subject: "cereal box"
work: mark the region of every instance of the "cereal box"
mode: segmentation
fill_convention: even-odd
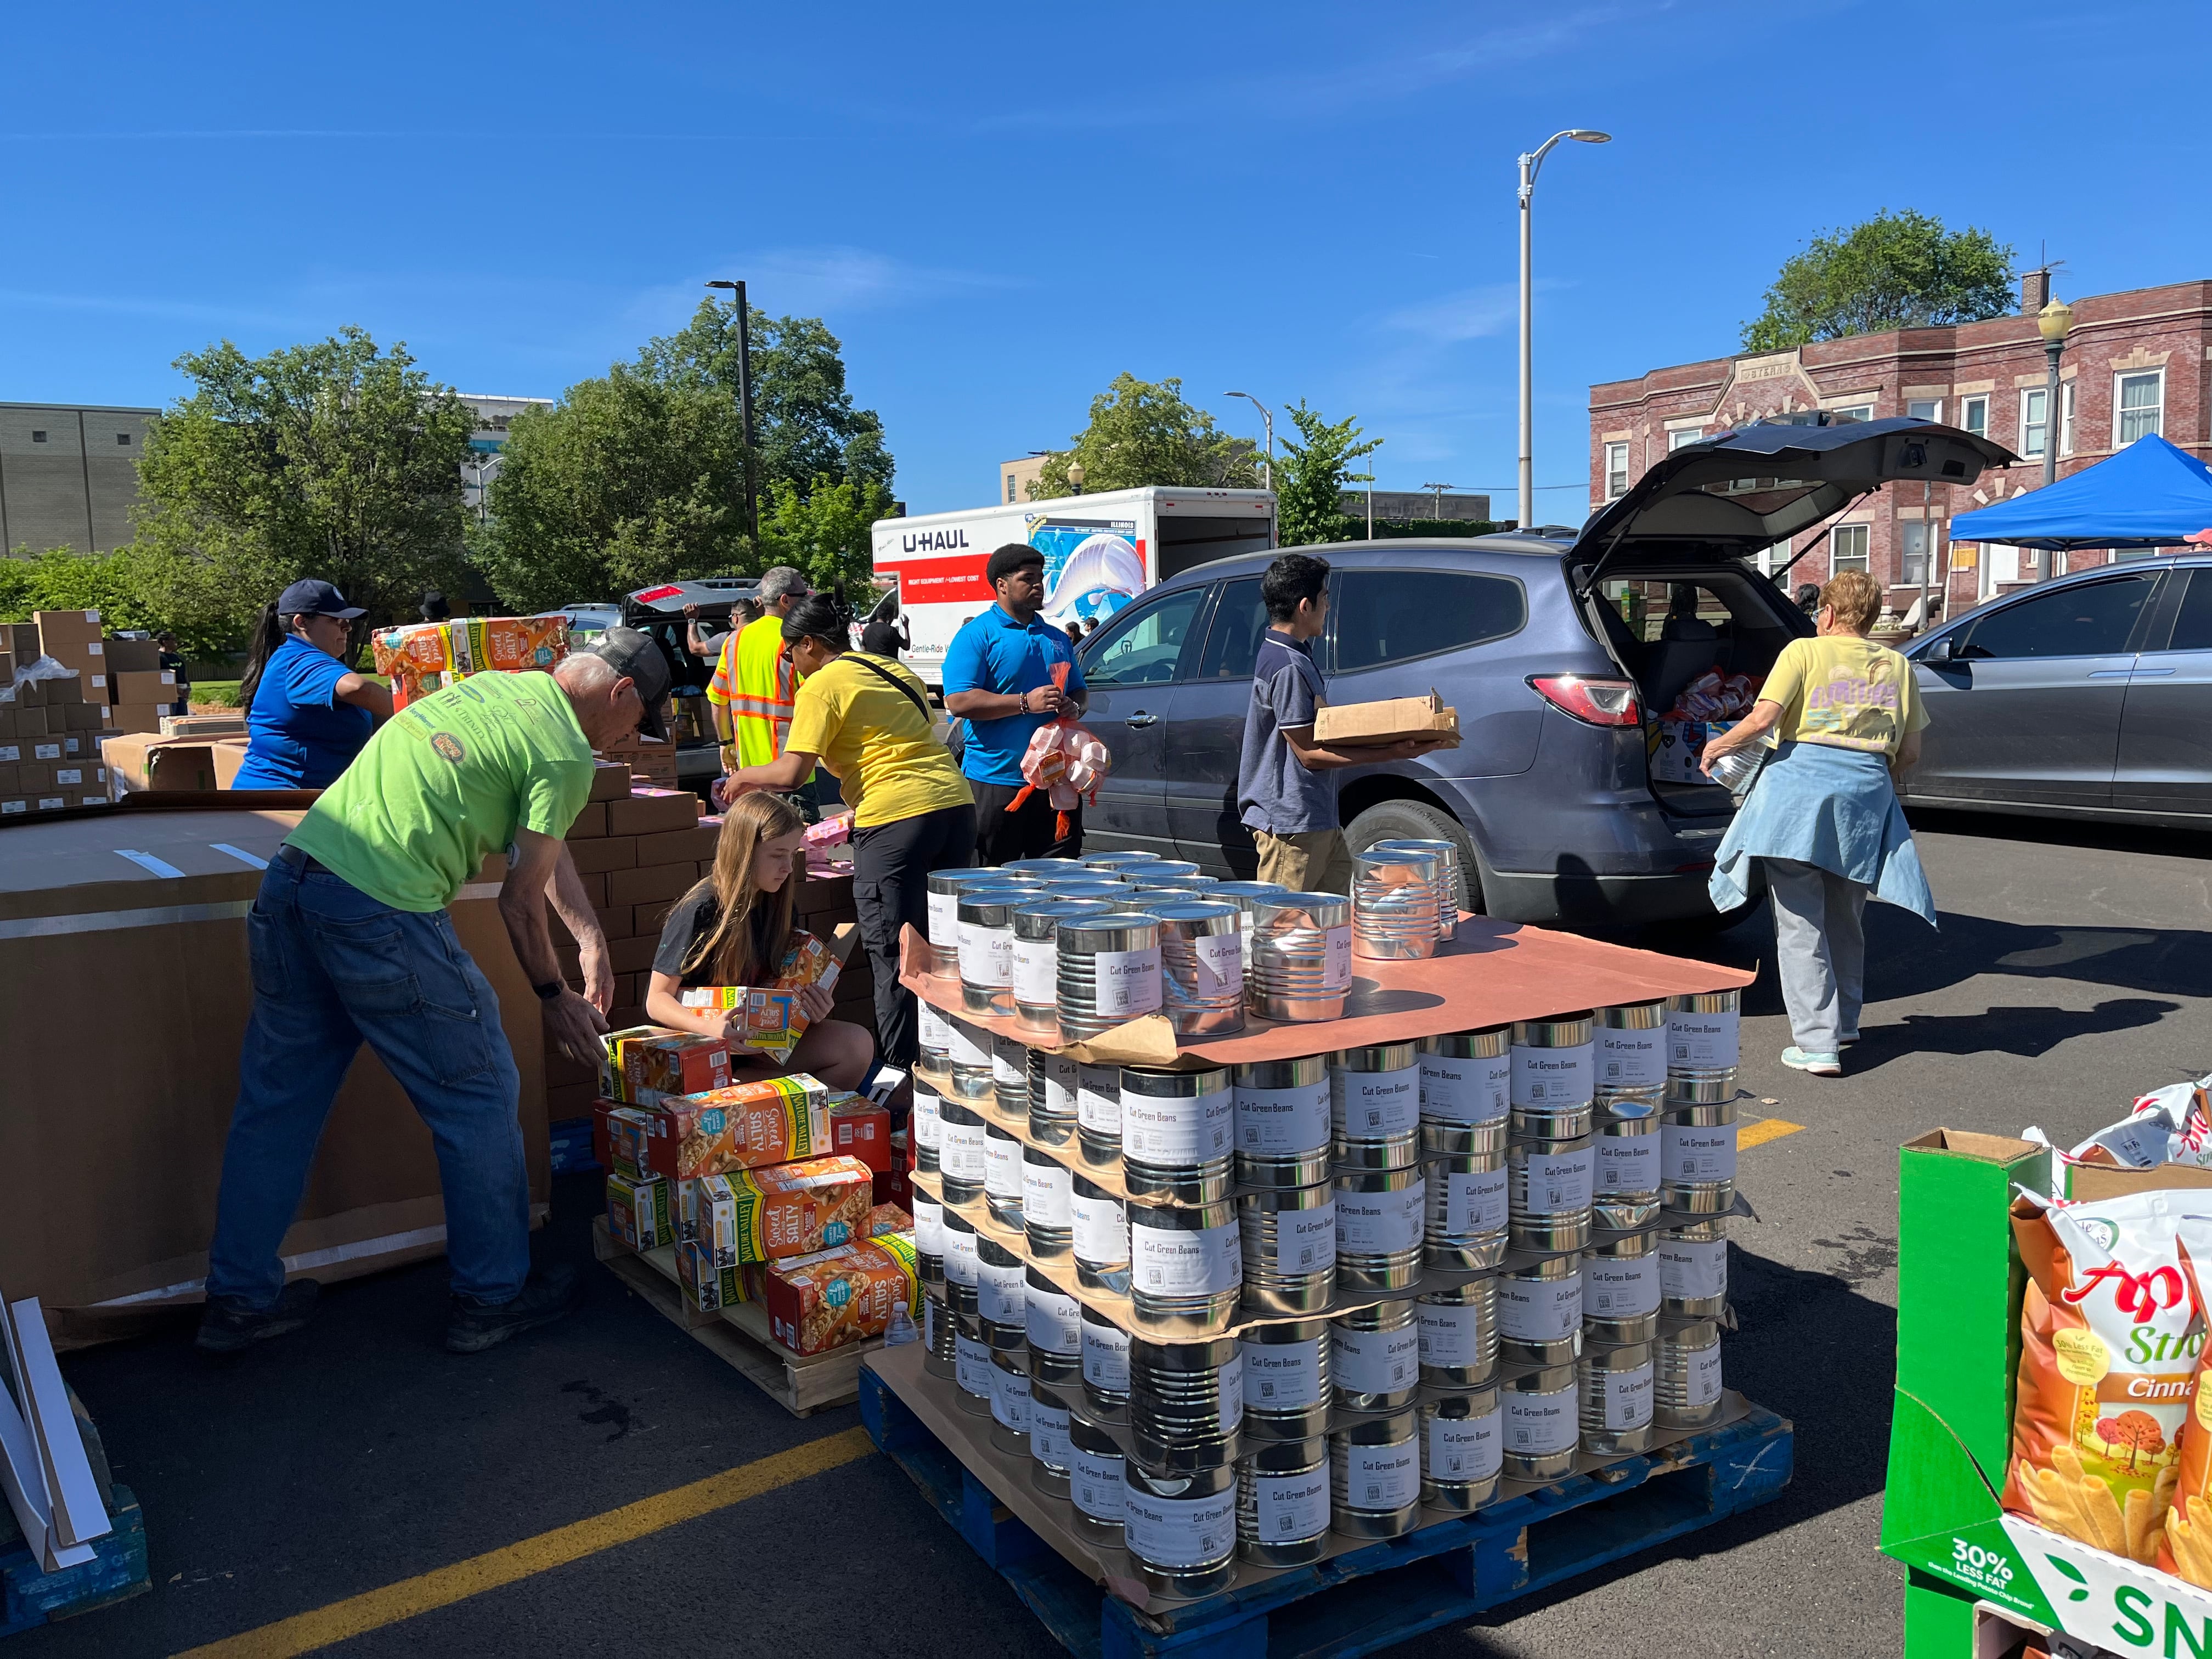
[[[695,1242],[678,1242],[676,1251],[678,1281],[689,1305],[702,1313],[737,1305],[749,1298],[741,1276],[735,1265],[715,1266],[708,1252]]]
[[[830,1151],[858,1158],[874,1172],[887,1172],[891,1169],[890,1123],[888,1108],[857,1096],[847,1095],[832,1102],[830,1108]]]
[[[611,1175],[606,1182],[610,1231],[631,1248],[642,1252],[675,1243],[674,1220],[670,1206],[670,1183],[664,1178],[637,1180],[620,1175]]]
[[[641,1169],[684,1181],[819,1155],[829,1150],[827,1087],[807,1073],[793,1073],[785,1077],[737,1085],[691,1095],[663,1097],[644,1110],[652,1125]]]
[[[889,1326],[894,1308],[903,1302],[912,1313],[916,1308],[919,1283],[912,1234],[893,1234],[775,1265],[764,1274],[763,1296],[775,1338],[798,1354],[811,1355],[880,1335]]]
[[[568,619],[562,616],[524,617],[473,617],[448,623],[449,655],[456,676],[496,671],[550,670],[568,654]]]
[[[851,1158],[830,1157],[732,1173],[726,1177],[736,1199],[736,1243],[740,1263],[771,1262],[848,1243],[862,1235],[872,1203],[872,1176],[865,1165]]]

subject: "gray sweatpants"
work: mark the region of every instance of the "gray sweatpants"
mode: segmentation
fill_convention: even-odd
[[[1796,1047],[1809,1054],[1837,1054],[1841,1037],[1857,1036],[1863,991],[1864,939],[1863,919],[1869,889],[1812,864],[1766,857],[1763,861],[1771,896],[1777,933],[1778,975]]]

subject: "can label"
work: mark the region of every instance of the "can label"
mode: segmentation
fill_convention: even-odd
[[[1073,1255],[1085,1262],[1103,1267],[1117,1267],[1130,1260],[1129,1232],[1123,1203],[1110,1197],[1070,1196]]]
[[[1431,1207],[1441,1210],[1443,1234],[1452,1237],[1475,1237],[1495,1235],[1506,1230],[1509,1216],[1509,1170],[1503,1167],[1497,1170],[1467,1172],[1443,1170],[1431,1176],[1439,1202]]]
[[[963,1335],[956,1335],[956,1382],[960,1390],[981,1398],[988,1398],[992,1391],[992,1366],[989,1349],[981,1342]]]
[[[1667,1057],[1670,1066],[1677,1070],[1704,1071],[1735,1068],[1739,1063],[1739,1014],[1734,1012],[1711,1013],[1668,1012]]]
[[[1057,996],[1057,951],[1055,939],[1029,939],[1016,936],[1012,947],[1012,981],[1015,1001],[1032,1007],[1047,1008],[1055,1006]]]
[[[1613,1257],[1592,1255],[1584,1256],[1582,1267],[1585,1314],[1591,1318],[1617,1320],[1640,1317],[1658,1312],[1661,1297],[1661,1281],[1656,1256]]]
[[[1367,1395],[1398,1392],[1417,1386],[1419,1381],[1419,1331],[1416,1322],[1398,1329],[1385,1331],[1359,1331],[1334,1327],[1331,1335],[1331,1366],[1338,1389]]]
[[[1579,1270],[1564,1279],[1533,1279],[1509,1274],[1498,1279],[1497,1316],[1500,1333],[1510,1340],[1529,1343],[1563,1342],[1579,1330],[1583,1317],[1583,1278]]]
[[[1338,1223],[1334,1197],[1316,1208],[1274,1212],[1275,1245],[1273,1273],[1280,1279],[1324,1273],[1334,1268],[1336,1258]]]
[[[1322,961],[1323,991],[1349,990],[1352,981],[1352,928],[1348,922],[1326,929]]]
[[[1109,1394],[1126,1394],[1129,1387],[1130,1336],[1117,1328],[1085,1320],[1081,1324],[1081,1364],[1083,1379],[1092,1387]]]
[[[948,1120],[941,1123],[939,1153],[940,1169],[945,1175],[961,1181],[979,1182],[985,1177],[986,1133],[981,1123],[967,1124]]]
[[[1319,1336],[1294,1342],[1273,1344],[1247,1340],[1241,1343],[1243,1373],[1243,1390],[1245,1400],[1256,1410],[1274,1413],[1310,1409],[1326,1403],[1327,1389],[1323,1349],[1327,1338]]]
[[[1194,1569],[1216,1565],[1233,1553],[1236,1541],[1234,1486],[1224,1492],[1197,1498],[1164,1498],[1125,1487],[1122,1515],[1127,1551],[1148,1565],[1175,1569]]]
[[[1508,1053],[1489,1057],[1463,1058],[1423,1054],[1419,1063],[1420,1115],[1431,1121],[1464,1125],[1493,1123],[1507,1116],[1510,1102],[1511,1056]]]
[[[1585,1141],[1567,1150],[1547,1153],[1526,1152],[1517,1147],[1509,1148],[1510,1200],[1511,1213],[1523,1216],[1572,1215],[1587,1210],[1592,1203],[1595,1155]]]
[[[1329,1523],[1329,1474],[1325,1467],[1300,1474],[1258,1474],[1253,1477],[1257,1540],[1269,1544],[1291,1543],[1311,1539],[1327,1530]]]
[[[987,1193],[998,1197],[1019,1199],[1023,1189],[1022,1144],[1003,1132],[991,1133],[987,1130],[984,1140],[984,1184]]]
[[[1662,1125],[1662,1167],[1666,1181],[1692,1182],[1733,1182],[1737,1166],[1737,1125],[1733,1123],[1713,1125],[1679,1125],[1668,1121]]]
[[[929,939],[933,947],[939,949],[957,949],[959,940],[957,893],[932,893],[927,895],[927,925]]]
[[[1666,1030],[1660,1028],[1637,1030],[1599,1026],[1595,1041],[1597,1084],[1601,1087],[1644,1089],[1663,1086],[1667,1068]]]
[[[1097,1013],[1102,1017],[1127,1019],[1157,1012],[1162,1006],[1160,951],[1156,945],[1131,951],[1095,952],[1092,957]]]
[[[1030,1414],[1033,1404],[1030,1391],[1030,1380],[1026,1372],[1010,1372],[1005,1367],[993,1364],[991,1380],[991,1404],[993,1419],[1006,1429],[1026,1436],[1031,1430]]]
[[[1711,1404],[1721,1397],[1723,1385],[1721,1345],[1716,1342],[1707,1346],[1688,1350],[1685,1371],[1685,1397],[1686,1405],[1695,1407]]]
[[[1084,1065],[1079,1067],[1077,1091],[1077,1114],[1080,1126],[1101,1133],[1118,1136],[1121,1133],[1122,1121],[1118,1067]]]
[[[1594,1136],[1596,1191],[1601,1194],[1649,1194],[1656,1192],[1660,1183],[1661,1135],[1648,1133],[1632,1136]]]
[[[1330,1138],[1330,1092],[1327,1079],[1311,1084],[1278,1091],[1237,1087],[1233,1091],[1237,1147],[1246,1152],[1263,1155],[1304,1153],[1327,1147]]]
[[[1512,1047],[1511,1052],[1510,1099],[1512,1106],[1522,1109],[1550,1109],[1580,1104],[1593,1098],[1593,1044],[1588,1043],[1566,1048]]]
[[[1418,1177],[1405,1187],[1377,1192],[1338,1188],[1336,1204],[1337,1239],[1339,1253],[1367,1255],[1395,1255],[1419,1247],[1425,1234],[1425,1181]]]
[[[1497,1477],[1502,1468],[1501,1409],[1494,1406],[1489,1413],[1480,1418],[1455,1419],[1435,1416],[1428,1423],[1425,1447],[1427,1457],[1426,1474],[1430,1480],[1463,1485]]]
[[[1572,1385],[1547,1395],[1506,1390],[1503,1397],[1502,1415],[1507,1450],[1521,1455],[1544,1455],[1571,1450],[1578,1441],[1577,1389]]]
[[[1242,1422],[1245,1407],[1243,1383],[1243,1368],[1240,1361],[1233,1360],[1218,1368],[1217,1377],[1217,1407],[1219,1424],[1224,1433],[1236,1429]]]
[[[945,1274],[948,1281],[973,1288],[978,1286],[980,1264],[977,1249],[977,1236],[971,1227],[947,1227],[944,1231]]]
[[[1338,1443],[1332,1459],[1333,1499],[1345,1507],[1373,1512],[1401,1510],[1418,1501],[1420,1469],[1419,1442],[1411,1440],[1401,1444],[1375,1446]]]
[[[961,975],[965,983],[977,986],[1004,987],[1012,985],[1013,937],[1010,927],[990,927],[975,922],[962,921],[957,923]]]
[[[941,1144],[941,1124],[939,1096],[917,1079],[913,1088],[909,1122],[914,1145],[918,1148],[939,1148]]]
[[[935,1354],[939,1343],[939,1302],[934,1296],[925,1296],[923,1299],[923,1343],[926,1353]]]
[[[1026,1100],[1028,1052],[1027,1046],[1014,1039],[994,1036],[993,1074],[996,1088],[1019,1093]]]
[[[911,1196],[912,1212],[915,1222],[915,1248],[920,1254],[939,1256],[945,1255],[943,1206],[939,1201],[924,1197],[917,1191]]]
[[[1079,1115],[1078,1091],[1080,1069],[1076,1061],[1058,1055],[1048,1054],[1042,1056],[1045,1110],[1048,1115],[1064,1118]]]
[[[1090,1453],[1071,1448],[1068,1455],[1071,1471],[1071,1498],[1076,1508],[1097,1521],[1116,1523],[1123,1520],[1124,1462],[1121,1456]]]
[[[1038,1163],[1024,1159],[1022,1165],[1022,1195],[1024,1220],[1049,1229],[1072,1227],[1072,1173],[1056,1162]]]
[[[982,1318],[994,1324],[1019,1326],[1026,1324],[1026,1284],[1024,1269],[1019,1262],[1011,1267],[1001,1267],[988,1262],[979,1262],[978,1310]]]
[[[1226,1087],[1197,1097],[1158,1097],[1124,1089],[1121,1098],[1124,1156],[1140,1163],[1161,1166],[1185,1166],[1215,1161],[1230,1154],[1235,1115],[1232,1091]]]
[[[1687,1241],[1662,1238],[1657,1249],[1662,1296],[1680,1301],[1724,1296],[1727,1287],[1727,1240]]]
[[[1642,1427],[1652,1421],[1654,1367],[1649,1361],[1630,1370],[1607,1370],[1597,1375],[1602,1378],[1602,1425],[1607,1431],[1626,1431]]]
[[[1071,1296],[1055,1288],[1043,1288],[1024,1280],[1024,1322],[1027,1339],[1031,1346],[1042,1352],[1073,1357],[1081,1352],[1080,1304]]]
[[[1331,1068],[1329,1078],[1333,1125],[1340,1133],[1355,1139],[1370,1139],[1401,1133],[1417,1127],[1420,1114],[1420,1067],[1417,1065],[1390,1072],[1371,1073]]]
[[[1481,1306],[1473,1304],[1430,1304],[1425,1301],[1417,1304],[1419,1363],[1427,1366],[1464,1368],[1483,1362],[1483,1323]]]
[[[1236,1291],[1242,1284],[1242,1253],[1238,1227],[1234,1221],[1218,1226],[1188,1231],[1146,1224],[1148,1213],[1140,1207],[1131,1218],[1132,1278],[1135,1290],[1167,1297],[1216,1296]]]
[[[925,1000],[917,999],[918,1045],[925,1053],[950,1054],[953,1042],[952,1023],[946,1014]],[[932,905],[936,903],[936,897],[933,896]]]
[[[1194,963],[1193,995],[1201,1001],[1214,1002],[1232,999],[1241,994],[1243,981],[1243,955],[1240,933],[1200,936],[1189,940]]]
[[[981,1067],[993,1064],[992,1037],[988,1032],[956,1017],[950,1021],[952,1034],[949,1050],[951,1064],[963,1067]]]
[[[1073,1453],[1069,1436],[1069,1413],[1065,1408],[1047,1406],[1031,1396],[1030,1442],[1032,1458],[1060,1472],[1070,1468]]]

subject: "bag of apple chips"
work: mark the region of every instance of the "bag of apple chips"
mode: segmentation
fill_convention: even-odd
[[[2169,1496],[2170,1510],[2160,1517],[2165,1531],[2158,1565],[2202,1588],[2212,1588],[2212,1391],[2204,1387],[2205,1352],[2200,1341],[2194,1399],[2180,1428],[2175,1482]],[[2205,1306],[2205,1279],[2212,1265],[2212,1214],[2184,1216],[2179,1224],[2179,1254],[2193,1300],[2201,1311]],[[2196,1206],[2212,1212],[2212,1191],[2172,1193],[2175,1200],[2193,1200]]]
[[[2185,1209],[2205,1207],[2203,1195],[2187,1191],[2155,1191],[2103,1201],[2060,1206],[2025,1194],[2012,1207],[2014,1230],[2030,1279],[2024,1294],[2012,1459],[2002,1499],[2005,1509],[2085,1543],[2145,1565],[2156,1562],[2166,1542],[2166,1514],[2179,1477],[2179,1439],[2191,1412],[2206,1327],[2183,1257],[2179,1234]]]

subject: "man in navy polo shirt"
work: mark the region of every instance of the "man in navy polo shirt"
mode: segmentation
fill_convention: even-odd
[[[996,605],[964,623],[948,647],[942,668],[945,708],[969,725],[962,766],[976,799],[978,863],[993,866],[1024,858],[1079,855],[1082,838],[1079,807],[1067,815],[1071,831],[1063,840],[1057,832],[1059,815],[1042,790],[1033,792],[1017,811],[1007,810],[1023,787],[1022,763],[1035,731],[1063,714],[1081,714],[1088,697],[1069,636],[1037,616],[1045,598],[1044,556],[1037,548],[1010,543],[992,553],[985,572],[997,596]],[[1054,665],[1065,665],[1064,687],[1054,680]]]

